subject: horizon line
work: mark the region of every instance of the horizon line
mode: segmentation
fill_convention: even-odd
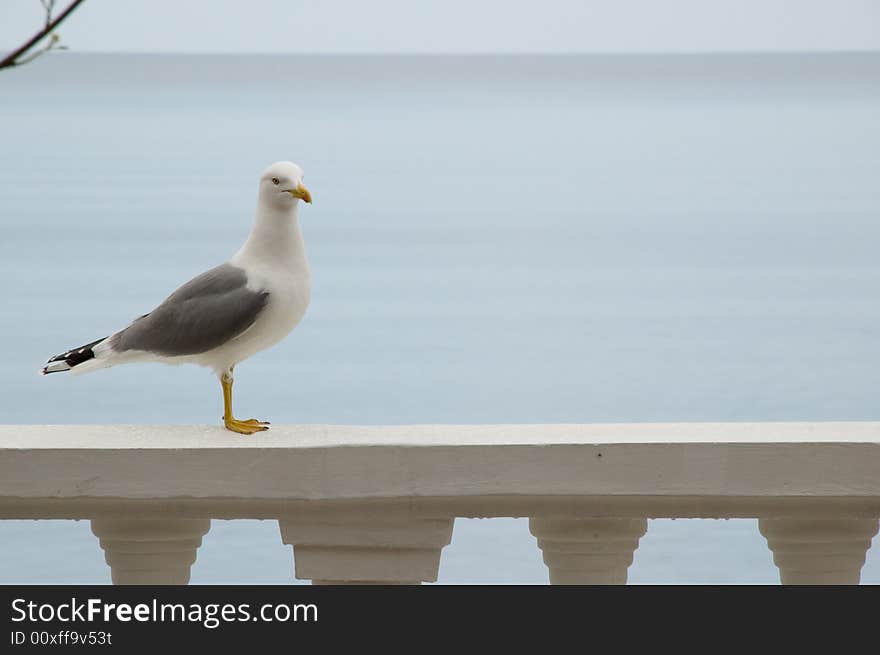
[[[824,56],[847,55],[873,55],[880,54],[880,49],[824,50],[728,50],[660,51],[617,51],[545,52],[475,51],[421,52],[417,51],[361,52],[267,52],[167,51],[76,50],[75,46],[70,49],[52,54],[77,55],[151,56],[272,57],[286,56],[309,57],[505,57],[682,57],[705,56],[709,57],[728,56],[778,56],[807,55]]]

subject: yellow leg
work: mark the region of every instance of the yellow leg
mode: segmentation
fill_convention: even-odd
[[[226,428],[237,433],[249,435],[259,431],[263,431],[268,430],[269,423],[260,421],[256,419],[243,420],[235,419],[232,412],[232,388],[233,382],[232,369],[224,373],[220,379],[223,392],[224,406],[224,413],[223,420]]]

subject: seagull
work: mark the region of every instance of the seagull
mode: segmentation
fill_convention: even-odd
[[[253,227],[243,246],[225,263],[203,273],[181,286],[152,311],[113,334],[50,358],[41,371],[42,375],[64,371],[82,373],[132,362],[192,363],[212,369],[219,378],[223,395],[225,427],[234,432],[247,435],[268,429],[268,421],[234,419],[232,408],[233,369],[239,362],[277,343],[292,331],[304,316],[310,300],[311,275],[298,218],[300,200],[311,203],[311,195],[303,183],[303,169],[291,162],[284,161],[271,164],[261,175]]]

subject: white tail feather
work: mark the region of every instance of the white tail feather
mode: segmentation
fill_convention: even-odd
[[[66,362],[62,361],[56,361],[58,362],[53,362],[44,367],[41,371],[41,374],[45,375],[49,373],[64,371],[72,369]]]

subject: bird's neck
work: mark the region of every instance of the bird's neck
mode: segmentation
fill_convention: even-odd
[[[307,266],[304,241],[298,220],[298,202],[292,206],[283,208],[267,207],[258,207],[252,230],[248,238],[233,260],[262,262],[271,261],[289,266],[303,265]]]

